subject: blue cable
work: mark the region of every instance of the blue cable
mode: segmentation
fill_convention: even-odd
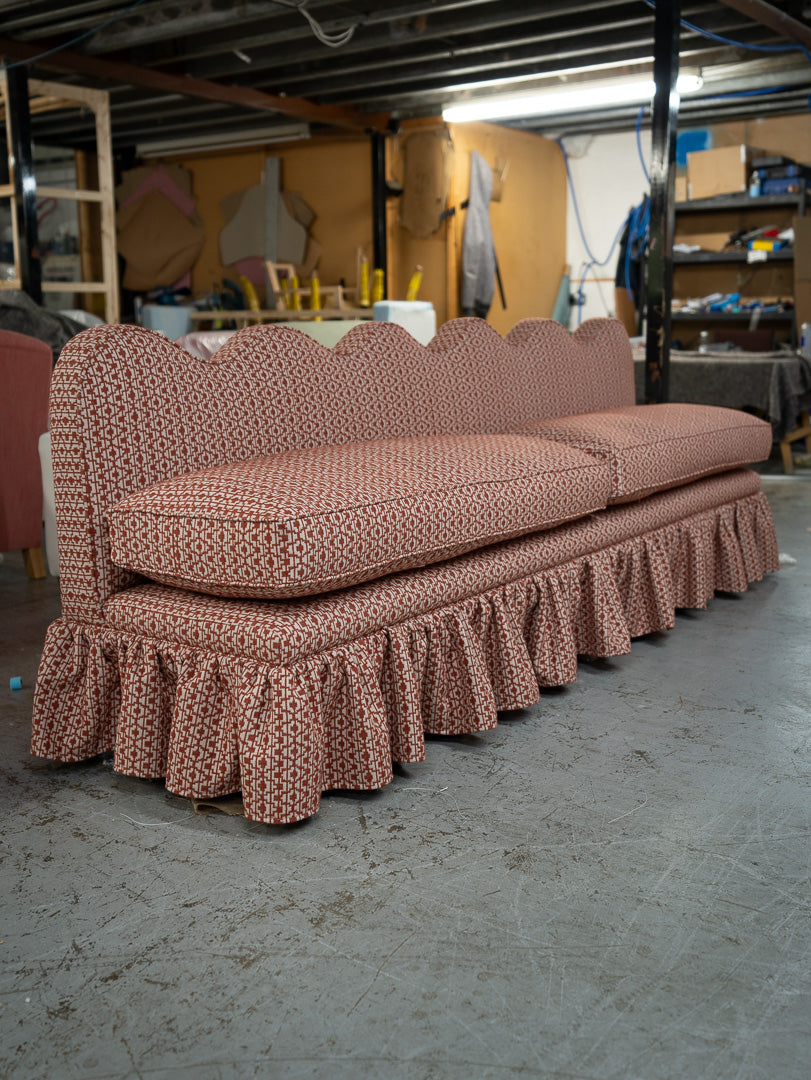
[[[635,303],[635,298],[631,288],[630,269],[632,248],[635,243],[643,246],[647,244],[650,218],[650,202],[648,198],[638,206],[633,208],[629,215],[629,233],[626,246],[624,270],[625,287],[630,300]]]
[[[586,279],[588,275],[594,267],[603,267],[610,261],[628,223],[628,216],[626,216],[619,228],[612,242],[608,253],[605,259],[600,261],[592,257],[590,262],[586,266],[581,277],[578,292],[578,325],[580,325],[582,318],[582,310],[585,302],[584,295],[584,288]]]
[[[620,239],[628,223],[630,214],[623,221],[612,243],[606,258],[600,261],[593,253],[587,240],[580,215],[579,206],[569,164],[569,158],[561,137],[557,141],[563,155],[569,189],[571,193],[573,205],[580,235],[589,260],[581,277],[578,290],[577,302],[578,312],[577,324],[580,325],[582,318],[582,311],[584,304],[584,288],[586,277],[593,268],[605,266],[609,262]]]
[[[556,140],[562,152],[567,176],[568,184],[572,197],[575,214],[581,238],[588,256],[592,263],[596,263],[596,258],[592,253],[586,238],[580,215],[578,203],[569,164],[569,158],[561,137]]]
[[[779,86],[777,87],[768,87],[742,91],[734,92],[729,92],[703,95],[704,97],[713,98],[736,98],[756,96],[760,96],[792,89],[787,86]]]
[[[637,115],[636,126],[636,140],[639,158],[646,181],[650,186],[650,176],[644,158],[641,143],[641,125],[644,112],[648,106],[643,104],[640,108]]]
[[[135,0],[129,6],[117,12],[106,20],[87,31],[55,47],[24,60],[2,65],[2,70],[8,70],[33,63],[72,46],[95,34],[143,4],[146,0]]]
[[[630,278],[631,255],[634,244],[643,244],[647,242],[650,218],[650,203],[648,199],[629,212],[614,240],[605,260],[599,261],[592,253],[585,236],[567,154],[561,138],[557,140],[563,154],[569,188],[571,192],[579,232],[589,259],[580,281],[577,300],[579,325],[581,321],[584,301],[584,287],[587,276],[594,266],[604,266],[609,260],[624,230],[628,226],[628,238],[625,251],[624,270],[625,285],[629,298],[634,301]],[[811,61],[811,51],[801,44],[773,45],[749,45],[705,30],[682,18],[680,25],[711,40],[737,47],[763,52],[777,52],[800,51]],[[650,178],[641,145],[641,124],[647,104],[639,109],[636,121],[636,140],[639,159],[646,181],[650,185]],[[722,98],[747,97],[779,92],[783,87],[771,87],[740,92],[706,95],[710,97]],[[655,10],[655,0],[643,0],[649,7]]]
[[[704,29],[684,19],[680,19],[680,24],[684,27],[707,38],[716,42],[754,51],[767,52],[777,52],[802,51],[811,63],[811,51],[802,44],[768,45],[747,44]],[[656,6],[655,0],[643,0],[646,5],[655,10]]]

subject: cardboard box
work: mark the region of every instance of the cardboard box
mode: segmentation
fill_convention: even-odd
[[[693,200],[748,191],[749,165],[749,153],[746,145],[739,144],[708,150],[687,153],[687,174],[689,198]]]
[[[791,298],[795,292],[795,282],[791,261],[781,262],[762,262],[750,264],[741,264],[737,262],[703,264],[699,263],[686,264],[678,262],[674,263],[673,292],[676,297],[702,297],[714,292],[728,293],[741,292],[741,273],[749,280],[745,288],[748,298],[779,298],[785,300]]]
[[[796,322],[798,330],[803,322],[811,322],[811,217],[796,217],[794,221],[795,240],[794,245],[794,289]]]
[[[680,175],[675,178],[675,201],[678,203],[688,201],[688,192],[687,175]]]
[[[811,217],[795,217],[793,222],[794,234],[794,256],[795,276],[797,280],[811,281]]]
[[[722,252],[730,240],[730,232],[718,232],[716,233],[677,233],[674,239],[674,244],[686,244],[697,246],[703,251],[712,252]]]

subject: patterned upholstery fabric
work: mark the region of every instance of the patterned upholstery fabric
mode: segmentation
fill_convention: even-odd
[[[448,323],[425,349],[395,325],[366,323],[329,351],[292,329],[256,326],[239,332],[209,361],[198,360],[152,332],[125,326],[100,327],[77,336],[63,349],[52,384],[51,417],[63,615],[49,627],[35,690],[32,752],[73,762],[112,750],[116,769],[132,776],[164,777],[169,791],[207,798],[241,790],[248,818],[286,823],[314,814],[325,789],[377,789],[391,780],[393,760],[418,762],[424,755],[424,732],[474,732],[495,726],[498,709],[521,708],[537,700],[540,686],[574,680],[578,654],[609,656],[629,651],[631,637],[672,626],[676,607],[703,607],[716,590],[741,591],[778,566],[772,517],[755,473],[739,469],[429,565],[315,596],[272,600],[213,597],[152,582],[113,564],[105,515],[115,503],[160,481],[265,455],[372,440],[496,434],[564,415],[632,407],[633,372],[626,332],[613,320],[588,321],[572,336],[547,320],[528,320],[503,339],[478,319]]]
[[[0,552],[41,547],[42,542],[43,520],[43,492],[38,445],[39,437],[48,430],[48,397],[52,366],[52,350],[45,342],[33,337],[0,328],[0,464]]]
[[[490,591],[510,581],[526,578],[559,566],[571,566],[599,549],[617,548],[701,514],[715,513],[718,507],[732,505],[758,494],[761,480],[753,471],[740,470],[656,495],[641,502],[622,505],[556,528],[475,551],[442,563],[385,577],[351,588],[306,598],[265,602],[214,597],[154,584],[140,584],[117,594],[105,604],[105,622],[118,630],[235,656],[245,656],[283,666],[373,633],[382,625],[390,625]],[[704,606],[710,594],[700,590],[681,606]],[[751,546],[766,552],[765,534]],[[635,604],[630,606],[628,615],[633,621]]]
[[[673,627],[676,607],[704,607],[715,590],[740,591],[777,567],[777,550],[769,505],[760,492],[708,509],[698,509],[721,489],[757,487],[757,476],[740,472],[667,493],[649,519],[676,517],[667,525],[559,562],[574,525],[522,538],[454,560],[322,597],[284,602],[223,600],[155,585],[136,587],[111,599],[107,624],[59,620],[50,627],[36,689],[33,753],[75,761],[115,748],[115,769],[133,776],[165,777],[167,789],[183,796],[214,797],[241,790],[248,818],[273,823],[291,822],[317,812],[322,792],[333,788],[375,789],[392,780],[392,761],[420,761],[425,755],[424,732],[459,734],[494,728],[498,710],[524,708],[539,699],[539,685],[559,685],[576,679],[578,654],[613,656],[629,652],[631,637]],[[646,503],[602,511],[592,523],[609,522],[603,538],[624,535]],[[680,518],[674,512],[693,501],[694,513]],[[414,595],[422,599],[415,613],[407,612]]]
[[[656,404],[627,407],[564,417],[530,424],[520,429],[580,449],[607,462],[611,469],[611,502],[631,500],[714,473],[767,459],[772,445],[771,425],[744,412],[710,406],[686,404]]]
[[[294,448],[417,435],[495,433],[514,430],[534,419],[634,404],[633,365],[628,337],[620,324],[610,318],[587,321],[572,336],[551,320],[525,320],[503,338],[481,319],[460,319],[444,325],[428,347],[421,346],[401,326],[369,322],[351,330],[333,349],[326,349],[301,332],[283,327],[255,326],[239,331],[208,361],[192,356],[155,332],[132,326],[99,326],[75,336],[62,351],[52,380],[51,419],[63,609],[70,618],[100,619],[104,600],[139,579],[111,562],[105,512],[127,495],[171,476]],[[599,380],[587,375],[599,368]]]
[[[510,537],[550,527],[605,507],[609,489],[608,467],[580,451],[523,435],[456,435],[381,440],[292,450],[187,474],[130,495],[107,512],[113,562],[160,582],[219,596],[274,598],[313,594],[366,581],[394,571],[425,565]]]

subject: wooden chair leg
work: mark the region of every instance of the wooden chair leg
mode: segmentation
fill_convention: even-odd
[[[808,410],[803,410],[800,415],[800,425],[792,431],[786,434],[780,445],[784,469],[785,473],[792,473],[794,469],[791,446],[792,442],[802,439],[805,443],[806,452],[811,453],[811,423]]]
[[[23,557],[26,571],[30,579],[41,579],[47,577],[47,574],[44,563],[42,549],[40,546],[35,548],[23,549]]]
[[[780,448],[782,459],[784,472],[788,474],[793,473],[794,469],[791,442],[787,439],[785,439],[780,442]]]

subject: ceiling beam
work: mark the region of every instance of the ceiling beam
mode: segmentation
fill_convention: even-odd
[[[547,136],[554,135],[564,138],[570,135],[603,133],[607,131],[634,131],[636,122],[636,111],[624,110],[620,112],[584,113],[562,118],[544,118],[544,122],[534,121],[520,124],[510,123],[511,127]],[[729,104],[725,103],[720,110],[716,107],[701,109],[690,108],[682,118],[684,128],[704,127],[709,124],[749,119],[774,115],[778,116],[803,112],[807,107],[802,96],[765,104],[762,99],[741,99]]]
[[[284,48],[289,42],[313,38],[313,31],[306,21],[290,16],[294,9],[266,4],[265,17],[252,20],[242,18],[240,6],[231,4],[229,18],[219,32],[207,30],[205,24],[182,38],[176,39],[177,59],[188,60],[200,55],[221,55],[224,41],[227,48],[253,48],[260,44],[274,44]],[[351,44],[355,45],[370,27],[382,26],[389,32],[392,25],[425,15],[428,7],[433,18],[437,12],[455,12],[457,16],[471,8],[492,7],[498,0],[455,0],[438,4],[435,0],[412,0],[404,5],[368,5],[371,10],[338,18],[318,17],[321,28],[327,33],[335,33],[346,29],[351,22],[357,32]],[[306,6],[312,15],[322,6],[336,6],[328,0],[310,1]],[[101,39],[102,47],[108,51],[120,45],[108,36]],[[92,50],[96,49],[95,39],[88,47]],[[628,0],[611,0],[612,3],[622,3]],[[231,30],[237,36],[237,40],[232,40]],[[134,43],[124,42],[128,48]]]
[[[486,35],[491,47],[496,48],[501,39],[500,31],[519,24],[529,35],[538,23],[544,26],[565,17],[558,3],[545,3],[541,11],[516,10],[511,4],[489,5],[480,12],[466,13],[463,20],[453,11],[444,16],[434,8],[427,19],[404,19],[397,27],[396,38],[392,34],[392,26],[386,9],[387,22],[369,12],[364,18],[362,29],[339,52],[341,60],[351,57],[374,61],[390,55],[393,47],[399,52],[410,47],[419,47],[439,39],[458,41],[480,33]],[[313,38],[311,43],[300,42],[292,51],[289,46],[290,31],[274,29],[271,23],[250,26],[239,25],[224,50],[222,38],[204,47],[200,37],[182,41],[175,59],[181,62],[192,61],[187,69],[202,77],[216,77],[245,70],[244,64],[226,50],[236,48],[246,51],[253,58],[252,71],[259,61],[271,69],[292,61],[308,65],[324,58],[324,51]],[[586,25],[594,11],[628,5],[626,0],[579,0],[570,8],[570,15],[582,14]],[[648,12],[639,17],[650,23]],[[425,8],[425,0],[414,6]],[[326,30],[333,24],[324,23]]]
[[[389,72],[380,72],[376,67],[367,79],[341,80],[335,85],[325,78],[319,92],[324,99],[337,95],[342,102],[365,101],[371,98],[398,97],[402,94],[408,98],[418,95],[422,89],[430,90],[439,101],[447,102],[459,93],[467,93],[466,83],[471,83],[470,91],[479,89],[485,94],[493,92],[493,88],[479,85],[495,77],[504,81],[497,91],[504,94],[520,92],[520,85],[508,86],[505,81],[510,77],[519,78],[529,75],[554,76],[563,68],[570,70],[598,54],[603,62],[616,57],[632,64],[648,57],[652,63],[650,36],[635,40],[611,39],[606,36],[578,35],[569,39],[575,44],[552,51],[540,51],[534,47],[523,50],[514,49],[509,57],[490,56],[463,58],[456,64],[451,60],[427,70],[418,65],[410,69],[401,69],[393,64]],[[410,89],[400,90],[403,83]]]
[[[37,61],[37,65],[56,71],[76,73],[120,84],[126,84],[213,101],[228,103],[246,108],[277,113],[310,123],[323,124],[360,132],[385,130],[388,117],[384,116],[367,116],[354,109],[316,103],[304,98],[275,95],[250,88],[145,68],[121,61],[92,57],[63,49]],[[50,46],[41,40],[37,44],[22,42],[0,34],[0,55],[11,61],[31,61]]]
[[[395,54],[390,43],[378,37],[373,51],[351,53],[352,42],[327,64],[316,63],[318,54],[310,54],[308,50],[249,50],[252,60],[249,68],[243,63],[232,68],[231,59],[223,53],[223,64],[212,67],[194,64],[189,69],[202,77],[219,77],[231,71],[241,71],[241,84],[263,87],[272,79],[273,88],[303,94],[316,93],[324,103],[336,88],[380,85],[381,77],[375,78],[375,72],[382,73],[382,82],[388,84],[401,69],[407,69],[405,81],[427,79],[442,73],[448,86],[454,81],[458,72],[465,72],[464,57],[483,56],[491,62],[472,70],[500,69],[512,65],[592,52],[600,57],[604,48],[634,47],[645,42],[645,55],[652,55],[649,12],[643,6],[641,17],[631,12],[626,19],[612,19],[591,33],[588,22],[576,37],[586,43],[573,54],[569,46],[573,37],[570,23],[544,15],[542,21],[524,14],[524,33],[501,36],[489,33],[497,24],[473,25],[470,18],[458,33],[443,28],[441,43],[432,42],[435,27],[415,44],[411,39],[399,43]],[[729,11],[713,27],[714,32],[735,35],[744,20]],[[699,39],[706,47],[706,42],[693,32],[683,31],[681,38],[683,51]],[[472,30],[488,32],[483,40],[471,40]],[[361,74],[361,80],[347,81],[344,75]],[[506,11],[499,26],[505,25]]]
[[[94,30],[92,37],[87,46],[91,51],[107,53],[164,39],[171,40],[173,31],[179,39],[189,33],[209,30],[216,31],[228,26],[237,17],[235,11],[211,0],[198,0],[182,5],[168,5],[158,0],[153,0],[132,14],[120,13],[118,19],[95,31],[101,15],[86,11],[90,5],[65,5],[64,17],[58,21],[60,34],[73,34],[86,28]],[[49,1],[46,13],[32,14],[26,12],[8,23],[7,32],[19,40],[35,40],[53,33],[54,19],[53,0]],[[242,0],[238,12],[249,22],[267,14],[269,5],[261,0]],[[108,7],[108,0],[98,6]]]
[[[811,28],[764,0],[720,0],[725,5],[776,31],[786,37],[806,47],[811,49]]]
[[[55,16],[53,0],[27,0],[27,3],[11,4],[11,12],[3,17],[3,28],[13,36],[20,36],[20,30],[24,39],[27,27],[37,28],[37,24],[42,24],[46,29],[42,31],[41,37],[53,32]],[[94,26],[102,19],[109,15],[110,0],[82,0],[78,3],[71,1],[64,19],[59,20],[60,33],[68,33]],[[0,10],[5,5],[0,1]]]
[[[497,66],[520,52],[532,52],[536,55],[557,55],[556,51],[572,39],[571,28],[559,21],[542,32],[529,24],[525,14],[523,34],[500,37],[489,34],[485,41],[477,40],[470,44],[468,38],[456,35],[452,45],[447,44],[448,35],[446,31],[444,47],[415,51],[398,46],[397,55],[379,46],[373,55],[355,57],[354,63],[335,62],[328,69],[314,70],[314,64],[300,64],[298,53],[294,58],[297,70],[285,69],[278,59],[271,65],[276,85],[288,88],[297,82],[314,82],[321,77],[332,82],[346,75],[369,75],[376,70],[384,71],[384,79],[394,67],[409,67],[422,70],[433,64],[445,71],[455,62],[469,56],[488,56],[492,58],[490,66]],[[640,40],[650,43],[649,19],[643,8],[642,16],[627,19],[605,27],[598,39]],[[256,58],[245,76],[255,84],[256,60],[265,65],[264,58]],[[428,74],[436,73],[429,69]]]

